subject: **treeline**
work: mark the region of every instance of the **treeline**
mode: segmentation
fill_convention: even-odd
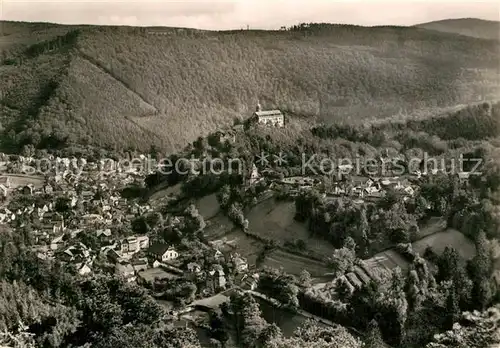
[[[312,132],[314,135],[324,139],[342,138],[350,141],[359,142],[364,142],[376,146],[381,146],[391,137],[397,139],[410,141],[409,136],[423,132],[431,136],[437,136],[439,139],[448,141],[461,139],[468,140],[482,140],[496,137],[500,135],[500,103],[489,104],[484,102],[483,104],[467,106],[460,110],[451,113],[422,120],[410,120],[403,122],[392,122],[380,123],[367,126],[363,125],[356,126],[352,125],[333,125],[329,126],[323,125],[313,127]]]

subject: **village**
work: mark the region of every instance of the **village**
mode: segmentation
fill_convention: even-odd
[[[103,168],[103,164],[89,163],[83,160],[50,157],[55,169],[42,176],[24,174],[27,167],[35,167],[36,159],[14,156],[2,155],[1,167],[10,169],[0,176],[1,203],[0,212],[0,223],[19,229],[30,227],[29,233],[33,239],[37,255],[41,260],[56,259],[67,266],[68,271],[84,277],[94,273],[107,272],[122,278],[128,282],[135,282],[153,290],[153,294],[161,294],[161,290],[169,287],[164,284],[182,278],[197,279],[198,288],[202,278],[205,289],[196,294],[197,298],[225,288],[228,281],[220,264],[221,258],[232,264],[241,284],[246,280],[250,285],[256,280],[247,277],[248,263],[236,254],[225,255],[215,247],[206,246],[204,251],[213,261],[213,265],[206,265],[208,269],[193,261],[193,254],[185,249],[181,251],[159,239],[133,232],[134,221],[139,217],[154,214],[153,208],[148,204],[131,201],[121,197],[120,191],[130,185],[143,186],[147,172],[114,170],[112,161],[107,163],[110,168]],[[165,228],[184,224],[184,216],[166,216]]]

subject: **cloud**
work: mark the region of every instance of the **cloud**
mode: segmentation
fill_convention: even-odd
[[[1,6],[3,19],[13,20],[44,21],[72,24],[95,24],[193,27],[207,29],[230,29],[247,27],[269,29],[304,22],[346,23],[364,25],[409,25],[446,18],[473,17],[498,20],[500,7],[498,1],[461,2],[440,0],[428,0],[391,2],[374,0],[369,1],[341,0],[246,0],[211,1],[207,0],[188,1],[120,0],[84,1],[67,0],[63,2],[42,0],[4,0]]]

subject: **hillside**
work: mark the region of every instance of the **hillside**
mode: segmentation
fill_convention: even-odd
[[[40,148],[60,149],[73,145],[92,145],[113,150],[135,149],[148,150],[152,144],[166,151],[178,150],[197,137],[231,124],[235,118],[249,117],[258,98],[265,108],[278,107],[287,113],[328,122],[357,122],[436,110],[464,103],[496,98],[500,95],[498,63],[499,46],[496,42],[414,28],[394,27],[369,28],[344,25],[325,25],[299,26],[287,31],[248,31],[214,32],[169,28],[71,26],[2,22],[0,41],[2,57],[0,68],[2,143],[3,150],[18,151],[31,142]]]
[[[461,19],[452,19],[423,23],[416,26],[417,27],[430,30],[434,30],[442,32],[453,33],[478,38],[500,40],[500,21],[491,21],[472,18],[463,18]]]

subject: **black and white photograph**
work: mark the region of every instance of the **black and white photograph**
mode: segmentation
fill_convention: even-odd
[[[500,348],[500,2],[496,0],[177,0],[0,0],[0,348]]]

